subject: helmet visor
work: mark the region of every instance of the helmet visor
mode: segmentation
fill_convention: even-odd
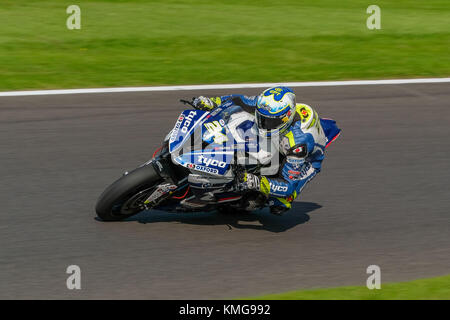
[[[285,124],[285,121],[283,121],[283,118],[277,117],[270,117],[260,114],[262,113],[256,112],[256,116],[257,124],[260,129],[268,130],[272,130],[277,129],[281,127]]]

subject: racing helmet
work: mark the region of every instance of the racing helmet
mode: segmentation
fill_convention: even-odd
[[[269,137],[283,132],[291,125],[295,115],[295,95],[291,88],[279,86],[267,89],[258,97],[256,110],[255,114],[256,122],[260,135]]]

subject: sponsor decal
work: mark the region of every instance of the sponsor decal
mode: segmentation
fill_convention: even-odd
[[[195,110],[191,111],[190,111],[188,115],[185,118],[184,123],[181,129],[181,133],[182,131],[185,135],[187,133],[190,125],[193,120],[193,119],[197,113],[197,111],[193,111]]]
[[[292,165],[295,167],[293,168],[298,168],[300,167],[304,164],[305,160],[306,159],[301,159],[294,157],[290,157],[288,156],[287,158],[287,162]]]
[[[159,185],[157,189],[146,199],[144,203],[149,203],[154,201],[160,198],[160,197],[177,188],[177,186],[169,183],[167,184],[165,184]]]
[[[178,119],[172,131],[169,142],[171,143],[175,141],[176,137],[178,134],[181,124],[182,123],[184,119],[184,115],[182,114],[181,114]]]
[[[307,118],[309,114],[305,107],[302,107],[300,110],[301,115],[306,118],[306,116]]]
[[[158,161],[155,162],[160,172],[164,171],[163,170],[163,167],[161,163]]]
[[[298,147],[293,150],[293,153],[297,154],[303,152],[304,148],[301,146]]]
[[[211,168],[196,164],[189,163],[184,165],[189,169],[194,170],[201,171],[206,173],[219,174],[219,173],[218,169]]]
[[[270,183],[271,190],[275,193],[276,192],[285,192],[289,189],[288,188],[287,186],[276,185],[272,183]]]
[[[213,166],[221,168],[225,168],[226,166],[226,162],[220,161],[216,159],[207,158],[202,155],[201,154],[198,158],[198,160],[199,162],[204,164],[207,166]]]
[[[222,111],[222,108],[217,108],[211,112],[210,115],[213,117],[218,114],[218,113]]]
[[[212,168],[206,167],[199,165],[195,165],[195,170],[204,172],[208,173],[219,174],[218,169],[214,169]]]

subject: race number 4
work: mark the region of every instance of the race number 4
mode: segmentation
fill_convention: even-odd
[[[218,144],[222,144],[226,142],[228,140],[227,136],[223,133],[222,134],[223,125],[218,121],[212,121],[214,122],[205,123],[204,125],[208,131],[213,137],[214,142]]]

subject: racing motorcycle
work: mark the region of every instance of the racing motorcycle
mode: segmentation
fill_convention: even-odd
[[[161,147],[156,150],[150,160],[130,172],[125,172],[123,176],[108,186],[98,199],[96,206],[96,214],[104,221],[119,221],[143,211],[151,209],[180,212],[202,212],[214,210],[221,212],[251,211],[268,206],[268,198],[258,191],[241,190],[238,186],[237,179],[244,171],[260,174],[265,170],[264,175],[277,174],[279,166],[273,164],[273,156],[279,154],[278,143],[272,143],[258,136],[254,116],[242,110],[241,106],[226,103],[209,112],[196,109],[191,101],[179,100],[193,108],[182,111],[173,128],[165,138]],[[341,133],[334,120],[321,118],[320,122],[327,138],[327,147]]]

